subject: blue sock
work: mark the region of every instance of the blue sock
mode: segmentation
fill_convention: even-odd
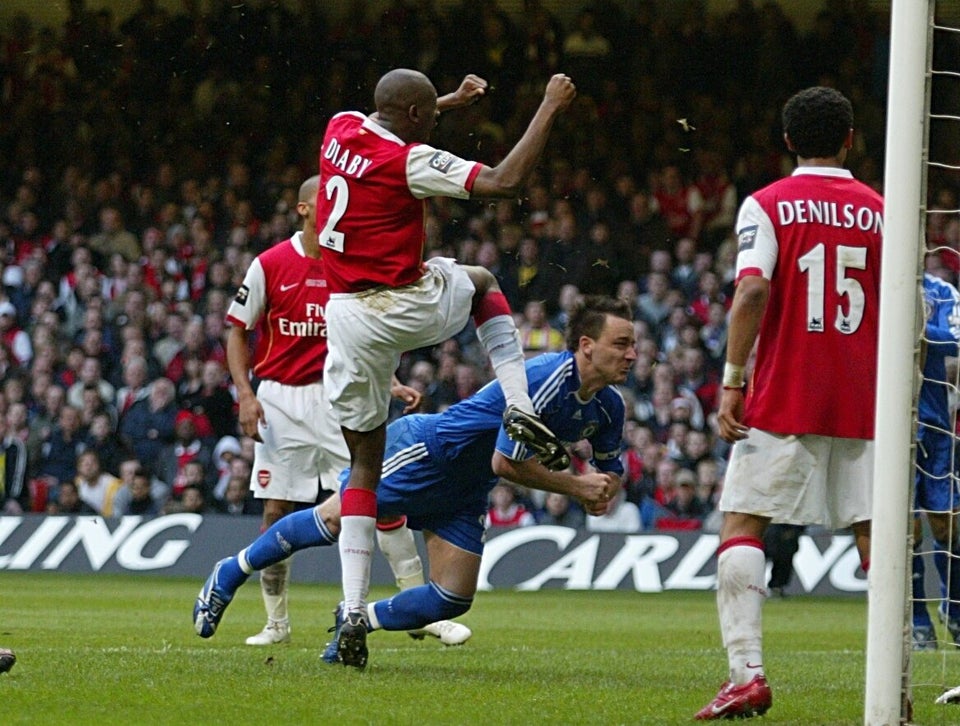
[[[913,624],[915,627],[924,626],[932,626],[932,622],[927,607],[924,582],[925,568],[923,557],[915,552],[912,557],[912,600]]]
[[[284,560],[297,551],[311,547],[333,545],[337,539],[328,531],[316,507],[291,513],[276,522],[241,553],[252,570],[261,570],[268,566]]]
[[[379,601],[374,604],[376,617],[381,628],[385,630],[411,630],[420,628],[431,623],[456,617],[468,611],[474,599],[457,595],[431,582],[430,583],[402,591],[388,600]]]

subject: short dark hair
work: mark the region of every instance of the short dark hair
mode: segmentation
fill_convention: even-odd
[[[852,105],[844,95],[835,89],[821,86],[816,86],[799,91],[787,101],[783,108],[782,115],[783,129],[798,156],[802,158],[823,158],[836,156],[841,150],[854,121]]]
[[[581,303],[577,306],[571,315],[566,332],[566,343],[569,351],[576,351],[579,346],[579,340],[583,335],[595,339],[599,338],[606,322],[606,315],[612,315],[632,322],[632,311],[629,304],[625,301],[607,296],[585,296]]]

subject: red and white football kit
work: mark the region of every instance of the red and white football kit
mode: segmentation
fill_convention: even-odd
[[[741,206],[737,222],[738,241],[737,279],[756,274],[770,280],[769,298],[757,341],[756,360],[745,405],[744,422],[752,428],[747,439],[734,445],[720,509],[768,516],[778,521],[841,527],[869,518],[877,354],[880,270],[884,204],[878,192],[858,181],[844,168],[801,167],[790,177],[771,184],[748,197]]]
[[[475,288],[466,273],[450,259],[437,258],[423,263],[424,221],[423,199],[433,196],[467,198],[482,165],[420,143],[409,144],[361,113],[345,112],[335,115],[328,124],[320,153],[320,183],[317,202],[317,227],[331,293],[327,312],[330,347],[325,373],[328,398],[337,410],[341,424],[352,430],[368,432],[384,422],[388,414],[390,383],[403,352],[440,343],[458,333],[467,323]]]
[[[260,380],[257,397],[264,409],[267,425],[259,428],[263,443],[256,443],[251,487],[256,497],[297,502],[314,502],[318,497],[318,477],[324,489],[336,490],[338,474],[349,465],[349,454],[336,418],[326,399],[323,382],[323,367],[327,352],[325,311],[329,296],[323,261],[305,256],[300,231],[291,238],[276,245],[257,256],[251,264],[236,297],[228,309],[227,321],[258,332],[252,365],[253,372]]]

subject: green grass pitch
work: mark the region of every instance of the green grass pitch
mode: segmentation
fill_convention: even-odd
[[[419,643],[400,633],[372,633],[370,662],[365,672],[324,665],[319,659],[338,594],[337,586],[293,585],[291,597],[292,643],[262,649],[244,645],[243,638],[259,630],[264,620],[256,578],[240,590],[215,637],[205,642],[192,632],[191,609],[200,581],[139,576],[81,576],[0,572],[0,644],[17,650],[18,664],[0,679],[0,724],[423,724],[685,724],[712,697],[724,679],[727,662],[719,640],[713,593],[572,592],[553,590],[533,593],[501,591],[480,593],[463,621],[474,629],[474,637],[463,647],[445,648],[432,638]],[[863,598],[835,599],[797,596],[765,605],[765,665],[774,690],[774,706],[760,724],[862,724],[866,604]],[[930,684],[916,690],[915,722],[927,724],[960,723],[960,706],[933,706],[943,680],[954,673],[960,685],[960,654],[940,651],[915,658],[915,672]],[[390,593],[378,588],[373,599]]]

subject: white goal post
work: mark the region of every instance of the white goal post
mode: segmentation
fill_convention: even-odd
[[[928,111],[927,68],[934,0],[891,0],[891,32],[884,179],[885,212],[880,297],[875,471],[872,537],[869,574],[864,723],[868,726],[896,725],[906,718],[906,699],[910,688],[904,682],[909,654],[905,632],[910,620],[905,615],[910,567],[909,552],[911,493],[915,388],[915,352],[918,346],[919,298],[923,228],[925,156]]]

